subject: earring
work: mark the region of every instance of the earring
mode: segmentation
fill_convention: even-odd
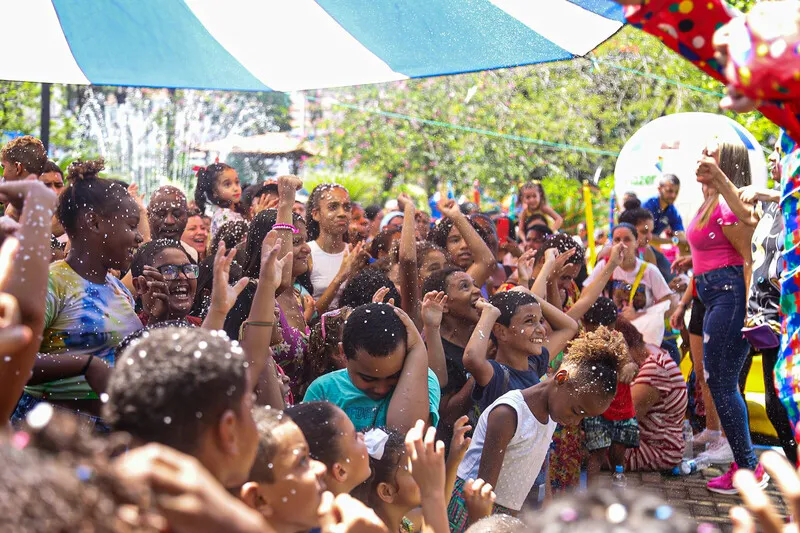
[[[562,371],[557,372],[555,377],[556,381],[559,385],[562,385],[568,381],[568,373],[564,370],[560,370]]]

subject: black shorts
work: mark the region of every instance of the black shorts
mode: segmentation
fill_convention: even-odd
[[[705,306],[698,297],[693,297],[692,301],[692,305],[688,327],[688,331],[690,334],[702,336],[703,334],[703,322],[705,314]]]

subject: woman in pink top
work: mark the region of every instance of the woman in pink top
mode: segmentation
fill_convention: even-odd
[[[706,308],[703,326],[704,363],[708,386],[735,460],[726,474],[708,482],[707,489],[720,493],[735,493],[732,476],[739,467],[754,470],[758,481],[765,485],[768,478],[759,464],[752,447],[745,403],[738,389],[738,379],[749,351],[749,345],[741,333],[745,318],[747,294],[745,280],[749,278],[751,228],[740,223],[716,189],[707,183],[705,177],[712,171],[721,171],[739,188],[750,184],[750,166],[746,147],[742,143],[715,142],[709,144],[699,160],[697,169],[698,181],[702,181],[706,199],[687,229],[687,237],[690,247],[698,295]]]

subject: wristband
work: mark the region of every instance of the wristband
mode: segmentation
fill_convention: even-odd
[[[273,321],[246,321],[244,324],[245,327],[249,326],[266,327],[273,327],[277,325],[277,322]]]
[[[291,230],[293,234],[297,234],[300,232],[299,231],[294,225],[290,224],[277,223],[273,225],[272,229],[277,230],[285,229],[287,230]]]

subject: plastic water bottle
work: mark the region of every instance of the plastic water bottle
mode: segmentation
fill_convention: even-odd
[[[683,475],[689,475],[694,473],[700,470],[702,470],[712,465],[711,460],[700,454],[696,459],[683,460],[680,465],[680,473]]]
[[[684,446],[683,459],[688,461],[694,457],[693,448],[693,430],[691,424],[689,420],[685,420],[683,428],[683,436],[685,444]]]
[[[612,477],[612,481],[611,483],[613,488],[619,490],[624,490],[627,485],[627,481],[626,477],[624,473],[624,469],[622,465],[618,465],[615,467],[615,471]]]

